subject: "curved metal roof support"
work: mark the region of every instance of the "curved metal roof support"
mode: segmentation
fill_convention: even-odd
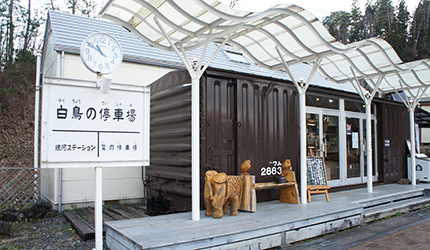
[[[412,185],[416,185],[416,153],[415,130],[415,110],[420,100],[426,91],[427,91],[428,87],[422,87],[424,88],[419,88],[416,94],[414,95],[408,88],[407,91],[411,98],[408,103],[404,98],[397,92],[399,91],[395,91],[402,99],[409,112],[410,126],[410,138],[411,148],[410,146],[411,154],[411,179]],[[403,81],[399,80],[399,84],[400,84],[404,92],[406,92],[403,85],[404,85]]]
[[[176,53],[186,67],[192,80],[191,85],[191,138],[191,143],[192,147],[191,151],[192,193],[192,220],[196,221],[200,220],[200,126],[199,122],[200,116],[199,117],[200,81],[201,76],[225,44],[230,39],[230,35],[226,37],[222,44],[218,48],[203,68],[201,67],[202,63],[196,58],[194,58],[192,64],[191,63],[183,46],[181,46],[182,55],[171,38],[166,32],[160,23],[157,17],[154,17],[154,20],[165,37],[169,42]],[[206,45],[201,56],[201,62],[205,56],[207,45],[211,39],[208,35]]]
[[[352,73],[354,77],[355,81],[357,85],[357,86],[355,85],[353,80],[350,80],[351,85],[352,85],[363,100],[365,99],[365,96],[361,87],[359,83],[359,81],[352,67],[350,67]]]
[[[359,94],[365,103],[366,119],[366,146],[367,158],[366,156],[367,164],[367,189],[368,193],[373,193],[373,163],[372,140],[372,135],[371,108],[371,104],[374,97],[381,83],[384,78],[384,74],[380,74],[374,87],[371,93],[368,91],[365,93],[363,92],[353,68],[351,66],[351,71],[354,76],[356,83],[357,87],[352,80],[351,83],[356,90]],[[373,79],[369,79],[372,83],[373,83]]]
[[[300,85],[295,79],[290,70],[288,65],[282,56],[280,51],[278,47],[275,47],[276,50],[283,63],[284,67],[297,89],[299,93],[299,105],[300,143],[300,185],[301,203],[306,205],[307,201],[307,182],[306,175],[307,171],[306,162],[307,155],[306,138],[306,92],[322,60],[321,58],[314,64],[312,70],[309,75],[306,82],[304,82],[303,78],[300,78]]]
[[[372,93],[368,93],[365,95],[366,115],[366,137],[367,155],[366,160],[367,158],[367,189],[368,193],[372,193],[373,191],[373,163],[372,140],[372,133],[371,110],[371,104],[374,97],[384,77],[385,76],[381,75],[378,78]]]

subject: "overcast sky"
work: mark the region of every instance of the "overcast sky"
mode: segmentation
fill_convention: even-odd
[[[352,0],[237,0],[236,8],[243,10],[250,11],[262,11],[278,4],[294,4],[299,6],[307,10],[320,19],[330,14],[330,12],[342,10],[345,11],[350,12],[351,8]],[[405,0],[406,4],[411,15],[417,6],[420,0]],[[368,0],[358,0],[361,10],[364,15],[364,7],[367,1]],[[223,4],[229,5],[232,0],[220,0]],[[394,6],[396,7],[400,0],[392,0]],[[377,0],[373,0],[374,3]]]

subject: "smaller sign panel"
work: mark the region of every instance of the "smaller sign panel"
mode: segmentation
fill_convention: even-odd
[[[307,185],[327,185],[326,171],[325,170],[324,161],[322,157],[307,157],[306,161],[307,167]]]
[[[357,149],[359,148],[359,133],[357,132],[352,132],[352,148]]]
[[[42,167],[52,168],[59,167],[126,166],[149,166],[149,89],[140,86],[132,87],[116,87],[112,85],[109,94],[102,94],[96,86],[88,87],[89,83],[76,80],[50,79],[50,82],[44,82],[42,121]]]

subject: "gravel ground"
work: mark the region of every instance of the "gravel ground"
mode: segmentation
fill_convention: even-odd
[[[12,228],[9,236],[0,236],[0,250],[8,250],[23,249],[27,250],[58,249],[93,249],[95,246],[95,240],[82,241],[73,229],[68,221],[61,215],[53,218],[36,220],[30,220],[23,222],[18,222],[12,223]],[[103,249],[108,249],[105,244]]]

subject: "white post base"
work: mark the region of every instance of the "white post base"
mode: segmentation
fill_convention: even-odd
[[[95,249],[98,250],[103,250],[103,224],[102,191],[102,167],[96,167],[95,170],[95,203],[94,207],[95,211]]]

